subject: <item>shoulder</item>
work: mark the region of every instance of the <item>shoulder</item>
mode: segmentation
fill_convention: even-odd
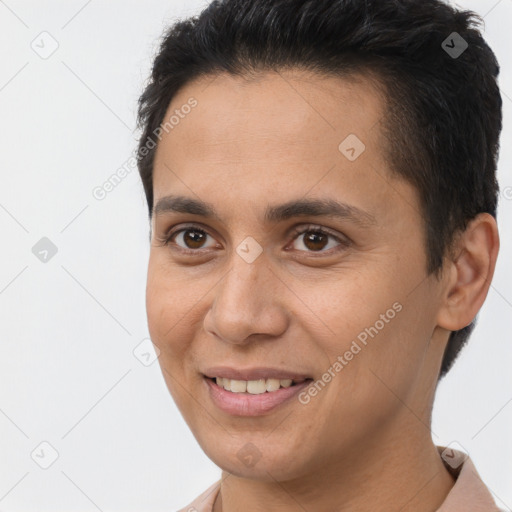
[[[190,504],[179,510],[176,512],[211,512],[213,508],[214,501],[217,496],[220,489],[220,480],[213,484],[193,500]]]

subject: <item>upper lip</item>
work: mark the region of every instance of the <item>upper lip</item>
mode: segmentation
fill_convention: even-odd
[[[202,373],[207,377],[211,378],[220,377],[235,380],[247,380],[245,381],[273,378],[281,380],[284,379],[291,379],[295,381],[300,381],[312,378],[307,375],[293,371],[281,369],[265,367],[239,368],[235,368],[224,366],[209,367]]]

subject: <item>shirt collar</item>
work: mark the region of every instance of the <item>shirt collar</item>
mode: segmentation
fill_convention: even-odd
[[[460,511],[471,512],[500,512],[490,492],[482,480],[469,456],[463,452],[449,447],[437,446],[438,451],[445,466],[455,480],[455,484],[450,491],[442,505],[438,508],[436,512],[456,512]]]

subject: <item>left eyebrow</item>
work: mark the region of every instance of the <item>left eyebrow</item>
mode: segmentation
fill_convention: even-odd
[[[323,216],[352,221],[366,228],[377,223],[375,217],[368,212],[354,206],[339,202],[333,199],[328,198],[324,199],[303,199],[291,201],[280,205],[272,206],[268,206],[265,213],[265,220],[269,223],[277,223],[292,218],[302,216],[319,217]]]
[[[312,217],[329,217],[352,221],[364,227],[368,227],[377,223],[375,217],[368,212],[354,206],[339,202],[330,198],[323,199],[304,199],[294,200],[278,205],[267,205],[263,220],[268,224],[273,224],[287,220],[291,218],[307,216]],[[220,217],[212,204],[196,199],[184,196],[174,195],[169,195],[158,200],[152,211],[155,216],[170,212],[184,213],[202,216],[206,218],[211,218],[221,221]]]

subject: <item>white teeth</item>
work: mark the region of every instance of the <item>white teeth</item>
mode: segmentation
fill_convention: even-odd
[[[265,393],[266,391],[266,384],[265,379],[258,379],[260,380],[255,380],[247,381],[247,392],[253,394],[258,394]],[[236,382],[245,382],[243,381],[233,381]]]
[[[261,379],[248,381],[231,379],[216,377],[215,381],[217,385],[231,392],[240,393],[261,394],[267,392],[277,391],[281,387],[289,388],[292,384],[292,379],[276,379],[272,378],[268,379]]]
[[[232,380],[230,382],[230,391],[238,393],[247,391],[251,392],[253,391],[248,390],[248,381]],[[228,379],[223,379],[226,380]]]
[[[278,379],[267,379],[266,384],[266,390],[269,391],[269,392],[278,390],[280,387],[280,380]]]

